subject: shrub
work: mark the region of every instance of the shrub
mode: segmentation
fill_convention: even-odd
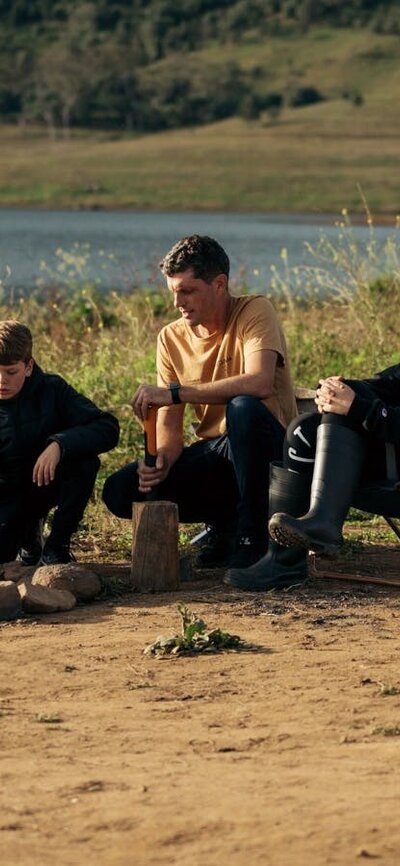
[[[300,107],[324,101],[325,98],[315,87],[309,86],[299,88],[289,95],[288,100],[289,107]]]

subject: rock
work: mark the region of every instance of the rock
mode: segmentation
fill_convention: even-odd
[[[21,580],[30,580],[35,571],[36,566],[26,566],[19,562],[15,561],[10,561],[2,564],[1,569],[4,575],[3,580],[17,582]]]
[[[22,582],[18,584],[17,589],[21,598],[22,608],[25,613],[52,613],[58,611],[65,611],[70,610],[76,605],[76,599],[74,595],[67,590],[62,590],[50,588],[38,585],[34,586],[29,582]]]
[[[74,595],[77,600],[86,602],[95,598],[101,592],[101,583],[97,575],[92,571],[77,563],[69,563],[50,566],[43,566],[35,571],[32,581],[33,585],[68,591]]]
[[[16,585],[13,581],[2,581],[0,583],[0,620],[12,620],[21,616],[22,610],[20,594]]]

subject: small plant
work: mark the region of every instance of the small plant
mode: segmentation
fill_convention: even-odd
[[[36,720],[38,723],[51,724],[58,724],[62,723],[63,719],[59,715],[55,714],[50,714],[40,713],[36,715]]]
[[[380,734],[387,737],[392,736],[400,736],[400,725],[388,725],[386,726],[378,726],[373,729],[372,734]]]
[[[387,684],[383,683],[379,683],[379,689],[378,694],[382,696],[392,696],[400,694],[400,688],[389,684]]]
[[[218,628],[210,631],[207,630],[207,624],[188,609],[183,603],[178,603],[177,608],[182,620],[181,634],[170,636],[159,636],[156,641],[146,647],[144,653],[148,655],[162,656],[172,655],[194,654],[202,652],[215,652],[233,649],[244,648],[245,644],[238,635],[233,635]]]

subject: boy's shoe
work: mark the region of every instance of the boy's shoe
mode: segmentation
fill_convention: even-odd
[[[48,566],[60,564],[66,564],[76,560],[72,553],[71,554],[69,543],[60,544],[50,543],[47,540],[43,549],[39,564]]]
[[[27,525],[23,533],[21,546],[17,554],[16,559],[19,562],[27,566],[33,566],[39,563],[42,554],[43,540],[43,536],[42,532],[43,526],[43,520],[39,520]]]
[[[253,538],[248,536],[243,536],[238,539],[236,549],[229,560],[229,568],[247,568],[257,562],[260,558],[264,556],[267,550],[268,543],[266,539]]]
[[[204,544],[195,561],[195,568],[212,568],[221,567],[228,564],[229,558],[234,548],[235,540],[234,532],[229,530],[219,531],[213,526],[208,526],[206,539]]]
[[[41,546],[37,548],[29,548],[21,547],[17,553],[16,560],[22,564],[28,566],[33,566],[38,564],[41,558],[42,550]]]

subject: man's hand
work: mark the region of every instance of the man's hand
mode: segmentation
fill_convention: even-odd
[[[148,493],[149,492],[167,477],[170,467],[169,462],[165,454],[159,452],[157,456],[155,467],[146,466],[143,459],[139,459],[137,472],[139,476],[139,490],[144,493]]]
[[[148,409],[150,405],[157,407],[168,406],[172,404],[172,395],[169,388],[141,384],[133,395],[131,403],[133,409],[136,416],[142,421],[146,419]]]
[[[347,415],[355,396],[355,392],[343,382],[342,377],[338,376],[332,376],[325,379],[321,379],[319,388],[316,395],[315,402],[320,413],[326,412],[343,415]]]
[[[56,441],[52,441],[39,456],[33,468],[33,482],[40,486],[47,485],[54,480],[56,468],[61,458],[61,450],[59,445]]]

